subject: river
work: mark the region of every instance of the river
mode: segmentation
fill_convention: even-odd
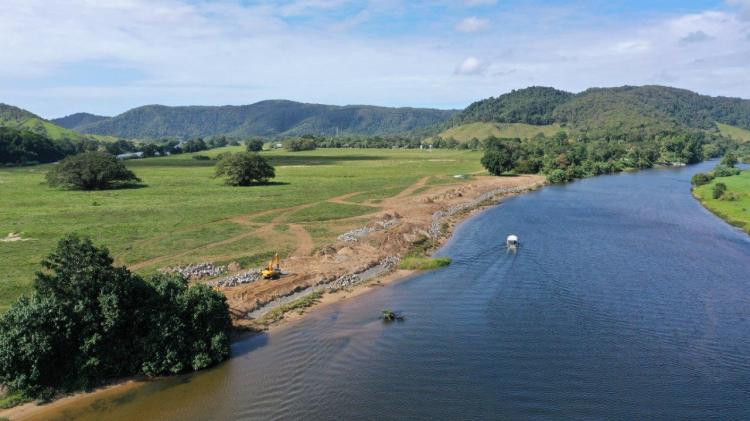
[[[716,163],[705,163],[694,166],[597,177],[550,187],[506,201],[465,221],[438,254],[453,257],[454,263],[446,269],[419,275],[358,297],[312,311],[308,317],[268,334],[258,335],[234,344],[234,358],[217,368],[200,373],[157,381],[105,398],[83,399],[55,414],[57,419],[158,420],[307,419],[628,419],[749,419],[750,415],[750,237],[710,214],[691,196],[689,180],[694,172],[707,170]],[[404,312],[406,321],[386,324],[377,318],[384,307]],[[519,234],[523,246],[515,253],[506,252],[503,243],[508,233]]]

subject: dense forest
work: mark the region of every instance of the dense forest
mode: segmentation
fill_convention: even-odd
[[[94,141],[64,139],[60,140],[52,140],[46,137],[27,130],[20,130],[7,127],[0,127],[0,165],[25,165],[54,162],[67,156],[87,151],[97,150],[100,146],[98,142]]]
[[[284,136],[298,136],[306,134],[325,135],[389,135],[421,129],[439,124],[454,115],[456,111],[446,110],[407,108],[392,108],[360,105],[346,106],[336,106],[302,103],[283,100],[270,100],[242,106],[188,106],[174,107],[151,105],[136,108],[114,117],[76,125],[71,128],[84,133],[118,136],[128,138],[149,138],[170,137],[185,138],[221,135],[244,137],[253,136],[275,137]]]
[[[455,125],[473,122],[484,122],[542,124],[559,123],[574,131],[591,133],[594,137],[630,135],[635,133],[651,136],[659,133],[692,129],[715,130],[717,121],[750,130],[750,100],[702,95],[687,90],[661,86],[626,86],[613,88],[594,88],[575,94],[544,87],[531,87],[473,103],[451,120],[450,124]]]

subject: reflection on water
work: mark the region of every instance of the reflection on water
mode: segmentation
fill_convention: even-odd
[[[81,401],[56,414],[59,419],[158,420],[217,419],[469,419],[584,418],[595,419],[708,418],[741,419],[750,417],[750,305],[750,243],[748,237],[715,218],[689,195],[690,175],[708,169],[712,163],[692,167],[594,178],[517,197],[462,224],[451,242],[438,253],[454,257],[453,265],[312,313],[310,317],[272,334],[253,337],[234,345],[235,358],[213,370],[156,382],[102,399]],[[408,317],[404,323],[384,324],[378,318],[383,307],[401,311]],[[505,252],[505,236],[518,233],[523,245],[516,254]]]

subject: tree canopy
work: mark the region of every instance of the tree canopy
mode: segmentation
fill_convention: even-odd
[[[269,164],[267,160],[258,154],[253,152],[243,152],[235,154],[228,154],[220,159],[216,166],[216,177],[224,177],[227,184],[235,186],[246,186],[258,183],[265,183],[270,179],[275,177],[275,169]]]
[[[123,163],[113,156],[102,152],[86,152],[81,154],[68,157],[62,160],[47,173],[46,178],[49,185],[53,187],[62,187],[75,189],[90,190],[108,189],[140,181],[133,172],[126,168]]]
[[[68,236],[60,240],[56,249],[43,262],[44,271],[37,274],[32,296],[20,298],[0,319],[0,383],[12,391],[32,396],[48,396],[60,391],[71,391],[94,387],[112,379],[139,374],[154,376],[202,369],[225,359],[229,356],[229,330],[231,326],[226,298],[206,285],[188,286],[187,280],[178,276],[158,275],[146,280],[122,267],[115,267],[107,249],[94,246],[90,239]]]

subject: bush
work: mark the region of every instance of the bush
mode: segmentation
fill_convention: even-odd
[[[738,161],[737,157],[735,155],[731,153],[727,153],[722,159],[721,161],[721,165],[731,168],[734,168]]]
[[[190,288],[184,278],[161,275],[146,281],[122,267],[113,267],[111,257],[106,249],[95,247],[89,239],[68,236],[62,239],[55,250],[43,263],[45,271],[37,273],[32,297],[21,297],[0,319],[0,382],[12,392],[32,397],[49,397],[55,393],[91,388],[112,379],[139,374],[160,375],[200,369],[226,359],[229,354],[229,331],[231,324],[225,297],[203,285]]]
[[[86,152],[81,154],[68,157],[62,160],[46,174],[47,183],[53,187],[61,187],[88,190],[107,189],[129,184],[140,180],[117,159],[113,156],[102,152]]]
[[[696,173],[691,179],[691,184],[695,186],[699,186],[704,185],[709,183],[713,180],[713,176],[709,174],[705,173]]]
[[[725,194],[727,190],[727,186],[723,183],[720,182],[715,184],[712,190],[712,197],[715,199],[719,199]]]
[[[547,180],[551,183],[556,184],[560,184],[565,183],[569,181],[568,174],[564,170],[558,169],[554,169],[547,174]]]
[[[235,186],[247,186],[256,183],[265,183],[271,178],[275,178],[275,170],[267,161],[267,160],[256,153],[248,152],[231,154],[222,158],[217,164],[216,169],[216,177],[226,177],[226,183]]]
[[[199,160],[208,161],[206,160],[211,160],[211,157],[204,155],[197,154],[192,156],[192,159]]]
[[[718,165],[713,171],[713,175],[716,177],[727,177],[736,175],[740,174],[741,170],[737,168],[724,166],[725,165]]]
[[[257,139],[251,139],[246,142],[246,148],[248,152],[258,152],[262,151],[264,144],[263,140]]]

